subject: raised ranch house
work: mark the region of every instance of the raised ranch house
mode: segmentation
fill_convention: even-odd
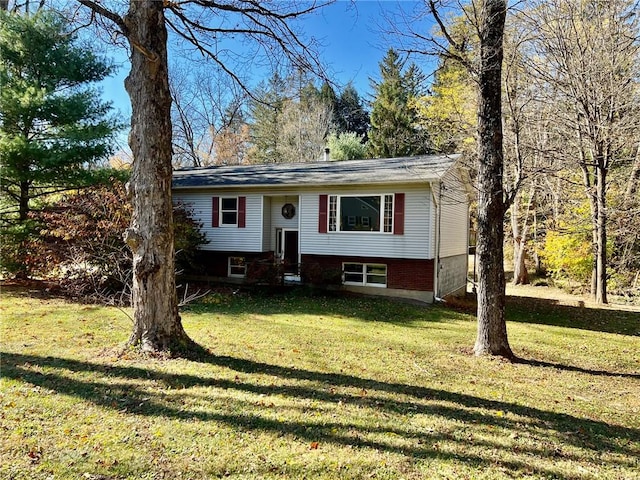
[[[411,298],[431,303],[438,297],[464,292],[466,287],[469,231],[469,189],[468,176],[455,155],[289,164],[222,166],[176,170],[173,177],[173,198],[192,210],[195,218],[201,222],[209,243],[202,245],[198,262],[201,275],[218,280],[244,282],[256,271],[255,265],[278,265],[286,280],[314,283],[341,283],[345,289],[371,294]]]

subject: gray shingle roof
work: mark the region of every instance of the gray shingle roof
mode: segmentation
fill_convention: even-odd
[[[228,166],[218,166],[175,170],[173,174],[173,189],[241,186],[246,187],[269,186],[296,186],[391,183],[417,183],[437,180],[449,170],[459,157],[459,155],[425,155],[421,156],[386,159],[378,159],[306,163],[272,164]]]

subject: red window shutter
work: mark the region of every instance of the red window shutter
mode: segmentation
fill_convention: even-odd
[[[405,199],[405,193],[395,193],[394,197],[393,228],[393,235],[404,235]]]
[[[328,210],[328,195],[320,195],[319,200],[319,214],[318,233],[327,233],[328,217],[327,218]]]
[[[219,197],[215,196],[213,197],[212,198],[212,226],[215,227],[219,227],[219,222],[220,214],[219,210],[220,206],[220,201]]]
[[[238,228],[245,228],[246,226],[246,198],[245,196],[241,196],[239,197],[238,198]]]

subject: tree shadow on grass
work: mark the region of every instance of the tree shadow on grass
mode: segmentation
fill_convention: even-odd
[[[543,361],[539,360],[515,357],[513,361],[515,363],[537,367],[549,368],[564,371],[588,374],[588,375],[616,377],[636,379],[640,380],[640,373],[627,373],[613,372],[602,370],[591,369],[575,366]]]
[[[609,306],[605,309],[586,307],[583,302],[575,306],[563,304],[556,300],[529,297],[509,296],[507,300],[507,320],[512,321],[549,325],[586,330],[634,336],[640,336],[640,312],[624,310]]]
[[[446,322],[470,318],[457,312],[424,304],[417,304],[407,301],[354,294],[347,292],[315,291],[301,287],[297,287],[284,291],[262,292],[249,291],[232,294],[214,294],[214,301],[195,302],[185,308],[191,315],[209,315],[217,313],[240,315],[275,315],[279,314],[298,315],[332,316],[342,318],[350,318],[368,322],[379,322],[411,327],[424,322]]]
[[[559,473],[531,459],[537,457],[552,461],[560,456],[565,460],[580,462],[581,458],[574,453],[575,448],[587,451],[589,456],[604,455],[620,468],[634,468],[633,458],[640,456],[640,430],[522,405],[443,390],[363,378],[351,375],[321,372],[269,364],[228,356],[208,355],[201,359],[201,374],[166,373],[134,366],[116,366],[59,358],[2,352],[2,375],[65,395],[70,395],[106,408],[145,416],[204,422],[216,422],[237,428],[291,436],[304,442],[320,442],[398,454],[412,458],[435,458],[460,462],[472,467],[498,467],[516,474],[525,471],[544,476],[555,476]],[[162,394],[162,390],[181,388],[184,396],[195,395],[189,388],[204,387],[255,395],[262,401],[270,396],[304,402],[305,410],[309,410],[308,400],[317,405],[352,406],[386,412],[391,418],[396,414],[408,420],[396,423],[364,425],[347,412],[337,419],[310,415],[302,419],[292,415],[283,419],[270,417],[266,407],[257,408],[255,403],[234,398],[236,408],[214,409],[190,408]],[[412,425],[410,419],[416,415],[425,415],[504,430],[503,437],[526,434],[535,440],[518,446],[518,456],[506,455],[513,448],[508,443],[478,436],[473,438],[457,436],[455,431],[422,431]],[[459,443],[462,448],[454,452],[440,450],[437,443],[442,441]],[[234,380],[214,376],[220,367],[237,373]],[[149,380],[162,388],[149,390],[144,386]],[[557,444],[575,447],[559,453]],[[496,458],[495,450],[505,450],[505,458]],[[88,372],[96,374],[90,377],[80,375]],[[207,393],[209,403],[215,395]]]
[[[525,296],[507,295],[506,300],[506,320],[516,322],[531,324],[537,324],[633,336],[640,336],[640,312],[626,310],[610,305],[605,308],[586,307],[583,301],[577,301],[576,305],[568,305],[554,299],[529,297]],[[477,309],[476,295],[469,293],[465,296],[458,298],[450,298],[446,305],[453,310],[471,315],[476,315]]]

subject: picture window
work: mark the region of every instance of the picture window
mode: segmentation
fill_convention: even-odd
[[[344,195],[329,195],[328,221],[328,232],[370,232],[393,233],[394,194],[385,194],[383,195],[350,196]]]

